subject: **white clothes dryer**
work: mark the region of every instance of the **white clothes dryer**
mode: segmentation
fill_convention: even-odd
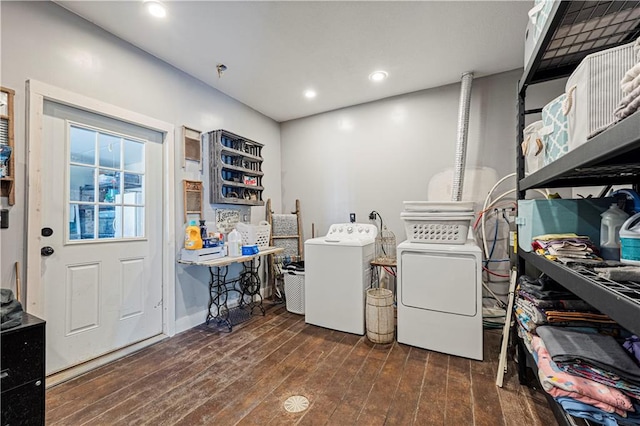
[[[473,239],[468,239],[465,244],[430,244],[410,242],[405,241],[398,245],[397,254],[398,289],[397,330],[397,342],[439,352],[479,360],[483,358],[482,289],[482,252]]]
[[[340,331],[361,335],[365,334],[365,305],[366,291],[369,287],[371,278],[370,263],[374,256],[374,242],[377,235],[377,227],[371,224],[348,223],[331,225],[327,235],[305,241],[305,322],[311,324]]]

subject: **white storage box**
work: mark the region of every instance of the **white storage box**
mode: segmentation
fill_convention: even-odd
[[[298,314],[305,315],[305,275],[304,270],[284,270],[284,287],[286,302],[286,307],[287,311]]]
[[[574,149],[587,141],[588,137],[609,125],[614,121],[613,112],[618,106],[623,95],[619,84],[627,71],[635,65],[633,43],[627,44],[588,55],[584,59],[568,79],[566,85],[567,103],[566,107],[568,119],[569,150]]]
[[[525,32],[524,55],[524,67],[526,67],[531,60],[534,48],[542,33],[545,24],[549,17],[554,1],[552,0],[536,0],[535,5],[528,13],[529,18]]]
[[[271,231],[271,226],[267,221],[262,221],[257,225],[252,225],[239,222],[236,225],[235,229],[240,233],[241,237],[242,245],[248,246],[252,245],[256,245],[260,248],[265,248],[269,246],[270,235]]]
[[[540,169],[544,164],[544,144],[542,141],[542,137],[540,134],[540,130],[543,126],[542,119],[526,126],[523,132],[522,154],[525,160],[525,171],[528,173],[532,173]]]
[[[563,103],[566,99],[566,95],[562,94],[543,107],[542,114],[543,127],[539,131],[543,141],[544,147],[544,153],[543,164],[547,165],[559,158],[568,152],[568,147],[567,118],[563,110]]]
[[[181,260],[191,262],[199,262],[213,260],[224,256],[223,247],[219,246],[217,247],[206,248],[193,250],[184,249],[184,247],[181,251]]]
[[[413,242],[435,244],[464,244],[467,240],[469,227],[474,215],[467,212],[457,213],[453,212],[435,213],[424,213],[402,212],[400,217],[405,223],[405,228],[407,241]]]

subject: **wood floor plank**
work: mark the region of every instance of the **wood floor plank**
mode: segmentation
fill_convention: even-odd
[[[158,395],[157,386],[153,385],[145,387],[137,386],[142,391],[128,397],[123,403],[103,412],[92,421],[100,423],[113,423],[125,418],[128,425],[143,424],[161,415],[166,411],[180,406],[182,401],[191,401],[194,396],[194,392],[200,392],[201,397],[210,395],[210,386],[214,383],[219,386],[232,377],[235,371],[235,377],[239,377],[246,366],[246,359],[256,355],[261,351],[270,353],[281,344],[279,340],[288,328],[296,325],[297,321],[292,318],[271,328],[262,328],[263,333],[250,335],[238,333],[234,340],[231,335],[228,339],[218,341],[218,345],[214,347],[209,345],[194,353],[190,358],[195,360],[183,368],[171,373],[177,374],[172,382],[165,381],[163,388],[168,391]],[[109,406],[111,401],[105,400],[105,406]],[[210,385],[203,384],[203,380],[208,380]],[[154,394],[152,398],[147,397],[150,392]],[[118,398],[117,392],[114,397]]]
[[[313,336],[303,331],[310,327],[300,322],[300,327],[291,330],[291,334],[278,349],[277,355],[271,354],[253,366],[244,370],[242,375],[223,389],[221,393],[216,393],[191,409],[174,424],[190,425],[203,424],[214,424],[214,418],[220,415],[225,415],[230,411],[227,407],[237,402],[245,400],[249,391],[258,382],[271,375],[274,370],[279,368],[280,364],[292,354],[296,354],[296,349],[301,346],[306,347],[307,343]],[[160,424],[173,424],[164,421]]]
[[[423,384],[415,420],[415,424],[420,425],[441,425],[445,424],[445,413],[447,389],[447,374],[450,356],[435,352],[430,352],[427,362]]]
[[[357,424],[363,425],[380,424],[384,424],[388,410],[401,378],[410,351],[410,347],[405,345],[401,345],[394,342],[390,352],[375,382],[360,414],[357,420]]]
[[[294,424],[302,417],[303,413],[290,413],[285,410],[283,404],[287,398],[298,395],[308,397],[305,384],[315,371],[320,369],[345,337],[344,333],[332,333],[328,330],[320,329],[321,335],[324,343],[295,368],[293,372],[238,423],[238,425],[246,425],[267,424],[273,420],[278,424]]]
[[[359,337],[351,350],[341,365],[336,370],[329,385],[316,395],[310,407],[298,423],[300,425],[309,425],[326,424],[341,401],[355,377],[363,366],[367,357],[373,346],[366,341],[364,337]]]
[[[415,418],[422,387],[428,356],[428,351],[411,347],[396,391],[389,407],[386,421],[388,425],[412,425]]]
[[[353,380],[347,392],[334,412],[329,419],[329,424],[355,424],[363,406],[363,401],[366,401],[379,375],[382,368],[388,357],[393,345],[376,345],[369,353],[365,362],[358,374]]]
[[[226,333],[211,327],[197,327],[46,391],[47,425],[196,425],[367,425],[399,425],[548,426],[556,423],[543,395],[518,383],[515,366],[510,359],[503,389],[494,386],[501,332],[494,330],[485,331],[484,362],[478,362],[399,344],[374,345],[365,337],[325,329],[305,324],[304,317],[287,312],[284,306],[269,307],[265,316],[258,316]],[[309,410],[294,414],[288,413],[283,408],[284,399],[294,394],[306,396],[310,402]]]
[[[157,415],[149,419],[147,424],[175,424],[184,417],[191,418],[197,418],[199,409],[205,418],[216,413],[229,398],[235,397],[237,393],[241,391],[247,380],[253,380],[255,374],[269,368],[271,363],[276,363],[279,356],[285,356],[301,343],[297,340],[293,340],[304,327],[304,323],[299,322],[286,329],[273,341],[262,345],[261,349],[251,357],[241,356],[231,362],[222,361],[222,371],[213,371],[199,379],[187,389],[176,389],[179,394],[177,398],[173,395],[170,403],[165,403],[162,407],[165,411],[158,411]]]
[[[245,383],[228,403],[209,418],[206,424],[219,424],[223,425],[234,424],[243,418],[281,383],[294,374],[296,366],[302,364],[310,357],[316,355],[316,350],[325,343],[320,335],[325,331],[313,326],[308,326],[300,334],[306,334],[304,343],[277,364],[266,371],[264,375],[257,380]]]

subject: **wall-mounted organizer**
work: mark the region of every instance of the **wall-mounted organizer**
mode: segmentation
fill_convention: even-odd
[[[186,167],[186,162],[189,161],[197,162],[199,170],[202,171],[202,159],[201,136],[201,132],[197,130],[192,129],[182,125],[183,135],[183,148],[184,156],[183,167]]]
[[[8,198],[8,205],[15,205],[15,170],[14,161],[15,155],[14,148],[14,98],[15,92],[11,89],[0,87],[0,144],[7,145],[11,152],[7,166],[4,170],[6,170],[0,179],[1,189],[1,195]]]
[[[263,145],[225,130],[216,130],[205,134],[205,140],[209,145],[210,165],[210,202],[216,204],[230,204],[256,206],[263,206],[264,202],[262,198],[263,187],[262,182],[263,175],[262,168],[263,159],[261,153]]]
[[[193,214],[197,214],[201,220],[203,217],[203,196],[202,189],[203,185],[201,181],[183,180],[184,213],[184,220],[186,224],[188,221],[188,215]]]

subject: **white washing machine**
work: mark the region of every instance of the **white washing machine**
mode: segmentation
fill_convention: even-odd
[[[365,304],[366,290],[370,285],[370,263],[374,256],[374,241],[377,234],[377,227],[371,224],[347,223],[332,225],[326,236],[305,240],[305,319],[306,323],[340,331],[363,335],[365,331]]]
[[[457,245],[404,242],[399,245],[397,251],[398,292],[397,313],[397,342],[439,352],[479,360],[483,358],[482,289],[482,252],[473,239],[469,239],[466,243]]]

